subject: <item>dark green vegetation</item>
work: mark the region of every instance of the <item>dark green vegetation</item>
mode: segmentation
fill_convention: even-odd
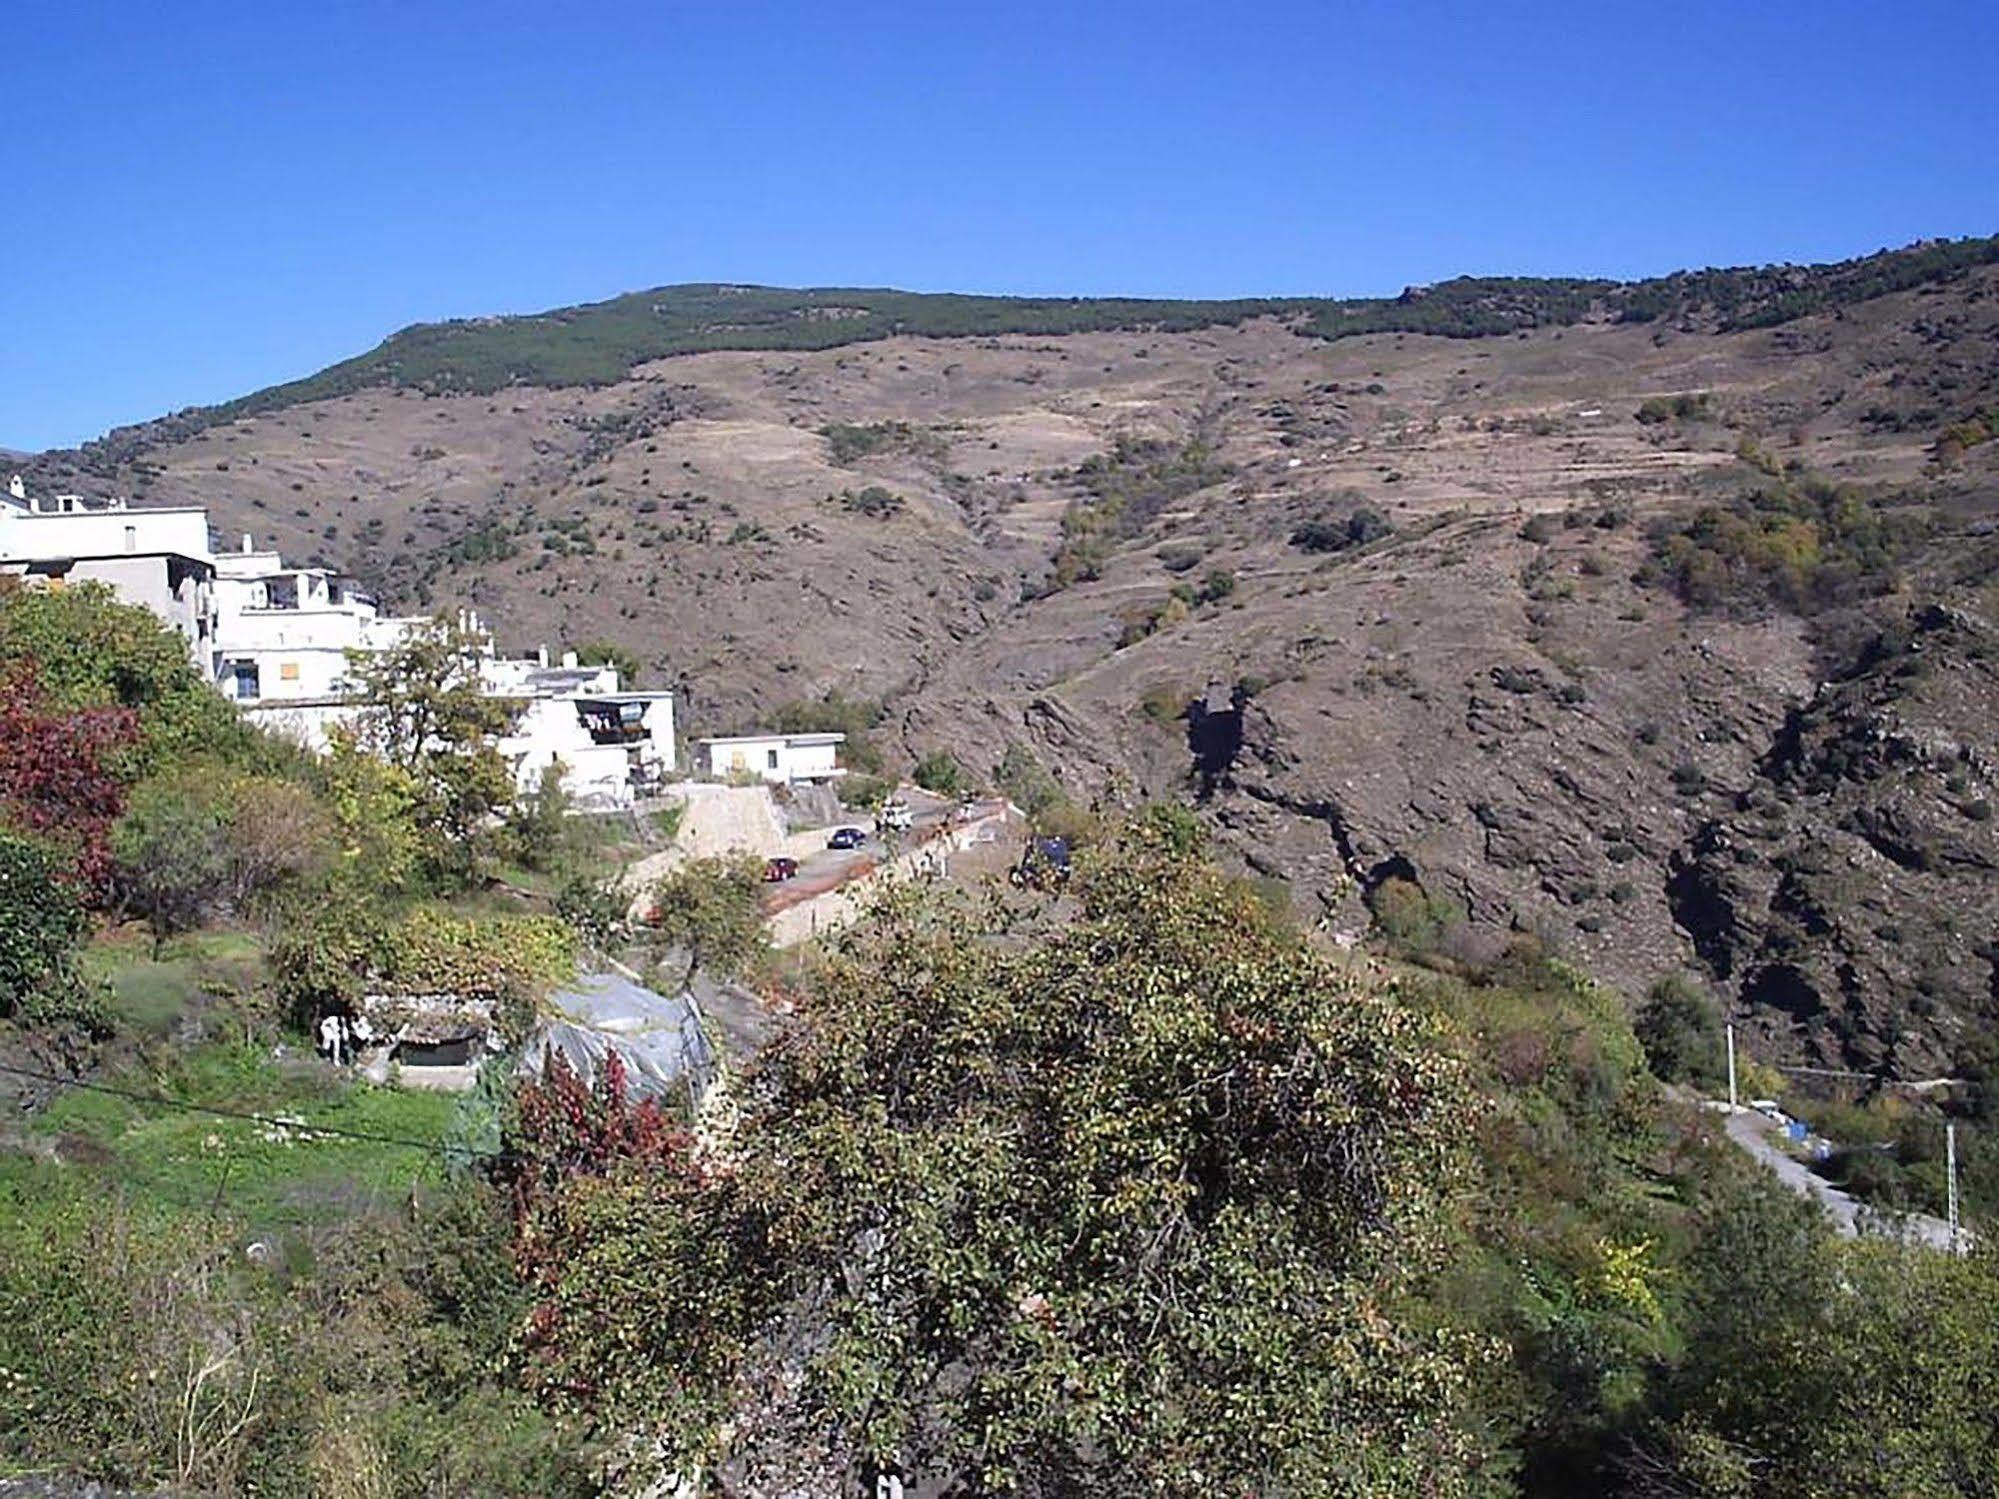
[[[1073,470],[1072,481],[1080,493],[1063,514],[1063,543],[1057,551],[1046,587],[1051,590],[1098,577],[1115,546],[1142,536],[1172,504],[1227,478],[1229,469],[1215,461],[1206,445],[1197,439],[1181,445],[1152,440],[1121,440],[1112,451],[1090,458]]]
[[[535,987],[574,971],[577,937],[552,916],[481,911],[473,880],[525,841],[557,861],[574,853],[481,824],[468,851],[449,793],[465,779],[419,754],[392,766],[345,742],[320,762],[245,730],[152,615],[86,587],[58,593],[0,591],[6,741],[0,770],[0,1164],[0,1470],[67,1468],[124,1484],[222,1494],[587,1492],[573,1446],[505,1374],[506,1351],[525,1301],[511,1268],[503,1201],[469,1171],[493,1130],[491,1102],[375,1088],[313,1061],[310,1025],[369,986],[514,1000],[500,1018],[515,1036]],[[448,689],[439,699],[397,698],[402,725],[440,754],[455,742]]]
[[[551,1422],[496,1375],[523,1300],[511,1272],[498,1196],[405,1148],[335,1143],[302,1127],[289,1132],[169,1110],[146,1111],[84,1095],[48,1121],[96,1165],[26,1165],[0,1157],[0,1469],[84,1471],[115,1483],[212,1494],[585,1493],[584,1472]],[[311,1123],[435,1136],[446,1101],[379,1093],[301,1104],[299,1089],[247,1059],[223,1074],[209,1057],[207,1076],[174,1078],[175,1092],[237,1108],[267,1102]]]
[[[820,428],[820,435],[827,440],[830,456],[835,464],[846,466],[861,458],[897,451],[933,455],[942,448],[933,433],[905,422],[896,421],[865,424],[834,423]]]
[[[1654,556],[1642,578],[1666,583],[1695,607],[1758,610],[1772,606],[1809,614],[1892,591],[1899,581],[1899,565],[1935,526],[1934,514],[1922,503],[1884,501],[1815,477],[1780,476],[1750,487],[1731,503],[1703,506],[1683,523],[1664,522],[1654,534]]]
[[[947,337],[1043,335],[1116,330],[1177,332],[1272,316],[1320,339],[1395,331],[1478,338],[1597,317],[1637,321],[1698,320],[1723,329],[1762,327],[1941,279],[1999,259],[1999,237],[1924,244],[1830,265],[1704,270],[1627,284],[1601,280],[1463,277],[1386,299],[1258,298],[1219,301],[1007,298],[843,288],[789,289],[719,284],[669,286],[546,313],[418,325],[393,335],[375,349],[310,376],[216,407],[191,410],[168,420],[185,429],[381,386],[440,392],[492,393],[512,385],[568,386],[613,384],[643,361],[705,350],[815,350],[905,335]]]
[[[1302,523],[1291,532],[1290,544],[1306,552],[1319,553],[1336,553],[1362,546],[1391,534],[1393,527],[1378,509],[1362,506],[1343,516],[1333,519],[1314,519]]]
[[[701,1459],[725,1492],[839,1491],[894,1465],[960,1494],[1193,1494],[1224,1464],[1249,1493],[1854,1495],[1878,1491],[1867,1452],[1894,1451],[1909,1494],[1945,1496],[1991,1464],[1999,1433],[1976,1391],[1999,1331],[1990,1300],[1999,1263],[1840,1243],[1661,1088],[1618,999],[1524,939],[1478,948],[1447,909],[1404,912],[1404,937],[1449,947],[1397,979],[1335,968],[1300,947],[1247,888],[1202,864],[1198,823],[1162,808],[1112,833],[1072,884],[1076,920],[906,898],[880,911],[812,982],[801,1033],[749,1075],[728,1168],[644,1111],[564,1085],[522,1103],[525,1153],[569,1168],[537,1171],[525,1193],[537,1387],[592,1432],[649,1437],[619,1469],[631,1485]],[[1951,1357],[1921,1355],[1928,1319]],[[1015,756],[1007,779],[1031,784],[1033,768]],[[1669,985],[1651,1010],[1684,1008]]]
[[[690,860],[662,877],[650,890],[648,921],[660,938],[685,953],[690,967],[724,975],[738,974],[766,952],[768,944],[762,921],[761,897],[763,861],[747,854]]]
[[[536,1348],[551,1396],[589,1385],[582,1411],[607,1429],[658,1433],[664,1470],[697,1456],[761,1485],[837,1492],[883,1460],[945,1478],[950,1492],[1187,1493],[1226,1467],[1257,1492],[1471,1492],[1463,1398],[1474,1349],[1457,1331],[1426,1327],[1408,1300],[1440,1248],[1438,1206],[1455,1178],[1449,1114],[1462,1096],[1454,1067],[1427,1044],[1423,1017],[1347,986],[1176,848],[1185,822],[1163,817],[1128,833],[1085,888],[1080,920],[1011,948],[988,941],[991,917],[914,901],[886,907],[815,985],[807,1030],[749,1082],[729,1173],[702,1172],[684,1144],[607,1162],[599,1178],[555,1184],[528,1219],[545,1256]],[[802,1355],[802,1382],[767,1377]]]

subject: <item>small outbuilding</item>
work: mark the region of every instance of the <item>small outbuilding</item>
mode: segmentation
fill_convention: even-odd
[[[777,733],[700,739],[698,743],[702,767],[708,774],[721,779],[755,778],[778,785],[825,784],[847,773],[838,764],[838,750],[846,736],[838,731],[788,734]]]

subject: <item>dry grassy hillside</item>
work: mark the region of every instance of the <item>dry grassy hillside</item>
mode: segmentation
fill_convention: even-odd
[[[1992,776],[1991,555],[1996,443],[1939,449],[1950,423],[1999,402],[1999,269],[1749,331],[1704,332],[1699,321],[1575,324],[1475,339],[1385,333],[1324,343],[1268,318],[1191,332],[893,339],[809,352],[706,352],[659,359],[606,386],[441,396],[377,387],[128,444],[92,486],[209,505],[223,525],[354,571],[403,606],[478,605],[509,645],[614,640],[687,695],[691,731],[715,732],[826,689],[884,700],[902,753],[945,747],[982,775],[1018,744],[1080,793],[1116,788],[1195,796],[1247,867],[1285,881],[1300,913],[1339,931],[1365,922],[1364,898],[1392,877],[1471,912],[1484,932],[1528,927],[1632,985],[1696,960],[1754,1002],[1773,1036],[1823,1058],[1953,1061],[1999,1008],[1992,926]],[[1665,533],[1747,492],[1821,482],[1922,530],[1838,596],[1800,602],[1739,575],[1714,597],[1658,565]],[[1891,808],[1853,755],[1813,781],[1786,754],[1813,706],[1875,723],[1871,746],[1907,741]],[[1949,628],[1901,633],[1882,649],[1922,657],[1909,672],[1860,643],[1930,603],[1957,611]],[[1930,849],[1898,855],[1863,830],[1885,820]],[[1839,866],[1800,907],[1798,867]],[[1952,694],[1916,690],[1947,652]]]

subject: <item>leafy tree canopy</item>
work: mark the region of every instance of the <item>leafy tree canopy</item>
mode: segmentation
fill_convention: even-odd
[[[30,661],[50,707],[60,711],[121,708],[134,712],[139,732],[132,750],[118,762],[123,773],[136,774],[195,752],[245,753],[254,737],[232,708],[195,669],[183,638],[143,607],[120,603],[106,585],[88,584],[58,591],[0,585],[0,661]]]
[[[766,949],[761,902],[763,861],[747,854],[694,859],[672,870],[655,883],[650,893],[650,923],[661,939],[687,953],[691,968],[726,974],[739,971]]]
[[[1254,900],[1192,857],[1171,821],[1131,827],[1077,878],[1082,916],[1061,929],[1007,933],[1001,915],[901,896],[835,957],[798,1034],[749,1079],[736,1144],[716,1155],[654,1135],[642,1166],[615,1163],[534,1205],[523,1233],[545,1268],[529,1351],[550,1392],[588,1385],[586,1404],[616,1430],[659,1429],[669,1465],[699,1453],[735,1492],[840,1491],[889,1461],[952,1493],[1167,1493],[1462,1494],[1478,1488],[1463,1418],[1472,1345],[1409,1314],[1409,1296],[1441,1254],[1439,1206],[1456,1175],[1462,1081],[1416,1011],[1334,969],[1265,922]]]
[[[86,919],[74,890],[60,878],[60,862],[40,844],[0,827],[0,1018],[11,1018],[28,1008],[47,983],[58,976],[86,928]]]
[[[513,793],[512,777],[493,742],[511,723],[511,707],[480,690],[480,638],[447,619],[437,619],[409,633],[388,650],[350,654],[350,677],[365,706],[357,725],[357,742],[399,772],[412,799],[412,815],[425,838],[427,858],[438,869],[463,870],[472,860],[474,835],[489,815],[506,807]]]

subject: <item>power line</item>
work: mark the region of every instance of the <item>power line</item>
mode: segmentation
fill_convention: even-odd
[[[0,1072],[63,1087],[75,1088],[121,1098],[129,1101],[258,1124],[289,1131],[307,1132],[369,1143],[397,1146],[447,1158],[492,1160],[517,1159],[519,1153],[509,1150],[487,1151],[322,1124],[311,1124],[293,1119],[196,1103],[162,1094],[122,1088],[108,1084],[64,1077],[58,1074],[0,1063]]]

